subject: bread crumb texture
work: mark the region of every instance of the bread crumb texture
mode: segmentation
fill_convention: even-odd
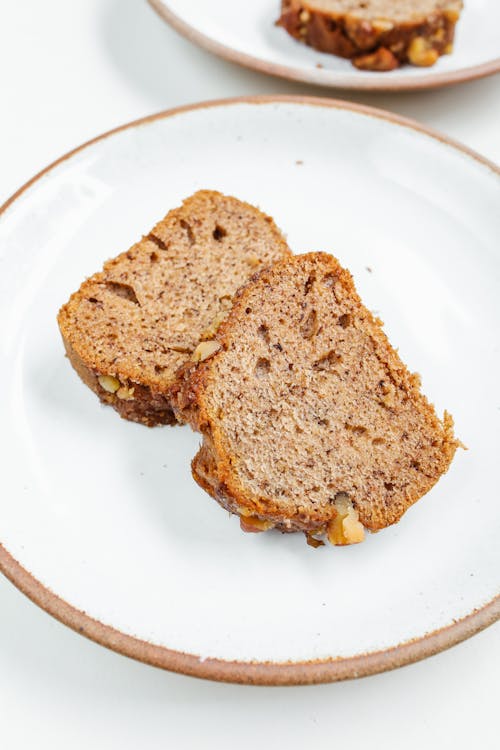
[[[459,442],[454,438],[452,417],[446,413],[441,421],[421,391],[419,378],[408,371],[382,330],[381,323],[362,305],[351,276],[332,255],[312,253],[287,259],[262,272],[241,290],[229,315],[215,335],[220,348],[205,360],[185,367],[173,403],[179,415],[203,434],[203,444],[192,465],[194,479],[224,507],[240,516],[243,530],[259,531],[274,527],[284,531],[305,531],[311,545],[320,546],[324,537],[335,545],[362,542],[365,528],[374,532],[398,521],[410,506],[430,489],[449,466]]]
[[[231,306],[233,296],[237,289],[259,270],[290,254],[286,241],[271,218],[249,204],[213,191],[199,191],[173,210],[144,237],[127,251],[105,263],[102,271],[89,278],[60,310],[58,320],[69,359],[84,382],[106,403],[111,404],[124,418],[150,425],[175,423],[169,392],[176,379],[176,371],[192,357],[201,341],[212,338]]]

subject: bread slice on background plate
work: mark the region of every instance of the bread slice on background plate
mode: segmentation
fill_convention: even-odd
[[[114,407],[122,417],[150,426],[176,423],[169,396],[178,369],[187,361],[198,356],[196,349],[200,341],[211,337],[231,306],[233,295],[255,272],[291,254],[286,242],[273,220],[251,205],[214,191],[199,191],[173,210],[144,237],[127,251],[104,264],[103,270],[86,280],[59,312],[58,321],[68,357],[79,376],[104,402]]]
[[[173,401],[178,414],[203,434],[203,443],[191,466],[195,480],[226,509],[239,515],[244,531],[261,531],[274,527],[285,532],[304,531],[314,547],[326,536],[334,545],[362,542],[365,528],[374,532],[398,521],[407,509],[426,493],[448,468],[459,443],[453,435],[453,419],[446,412],[442,421],[420,390],[419,376],[410,373],[390,344],[378,320],[362,305],[349,272],[330,254],[312,253],[289,258],[260,273],[239,291],[230,314],[217,331],[212,342],[205,342],[204,361],[186,366]]]
[[[320,51],[351,59],[356,67],[363,70],[390,71],[405,63],[426,67],[434,64],[440,56],[452,52],[455,26],[463,6],[462,0],[367,0],[363,2],[356,0],[282,0],[281,15],[277,23],[295,38]]]

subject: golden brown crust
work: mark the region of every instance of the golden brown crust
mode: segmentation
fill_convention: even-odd
[[[203,444],[192,465],[194,479],[226,509],[241,516],[267,521],[281,530],[314,532],[325,528],[337,515],[334,505],[310,505],[305,502],[285,511],[280,497],[250,491],[237,468],[242,457],[231,452],[221,418],[207,396],[216,381],[218,365],[229,355],[239,337],[239,327],[256,288],[275,290],[280,276],[289,268],[291,275],[304,264],[316,264],[322,274],[326,269],[342,289],[352,308],[361,311],[363,328],[368,330],[374,355],[385,375],[386,384],[377,396],[387,410],[387,420],[392,419],[398,408],[390,400],[397,397],[405,403],[410,403],[425,436],[420,450],[418,439],[409,457],[415,466],[415,475],[400,491],[394,492],[388,481],[386,495],[376,502],[366,497],[352,499],[363,525],[374,531],[397,522],[408,508],[434,485],[442,473],[446,471],[458,445],[453,433],[453,420],[447,413],[440,422],[432,406],[420,392],[420,378],[407,370],[381,328],[381,322],[362,306],[351,276],[332,256],[316,252],[276,264],[273,268],[261,272],[238,292],[231,313],[215,335],[221,347],[212,357],[197,365],[192,364],[184,369],[173,398],[174,410],[203,434]],[[432,446],[424,450],[423,443],[432,441]],[[274,404],[273,408],[278,412],[281,404]]]
[[[249,204],[213,191],[198,191],[156,225],[150,233],[130,249],[105,263],[102,271],[87,279],[59,311],[58,322],[69,359],[84,382],[98,395],[102,402],[111,405],[124,418],[151,426],[158,424],[172,424],[176,421],[170,403],[170,389],[175,386],[177,370],[188,361],[200,341],[210,337],[229,309],[233,293],[256,269],[291,254],[285,240],[271,218]]]
[[[434,64],[440,56],[452,51],[456,23],[462,6],[461,1],[436,2],[432,11],[423,16],[404,21],[397,17],[393,19],[388,11],[383,18],[371,17],[368,10],[361,14],[318,7],[314,0],[282,0],[282,12],[277,23],[296,39],[320,51],[351,59],[356,67],[363,70],[390,71],[405,63],[426,67]]]

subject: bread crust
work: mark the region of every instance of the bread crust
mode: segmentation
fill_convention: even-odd
[[[318,50],[351,60],[358,69],[377,71],[390,71],[406,63],[427,67],[433,65],[439,57],[452,51],[456,24],[463,4],[460,0],[451,0],[445,3],[437,1],[435,9],[426,15],[404,21],[387,17],[380,19],[347,12],[337,12],[319,8],[313,0],[282,0],[281,15],[276,23],[296,39]]]
[[[337,513],[334,505],[311,507],[298,507],[284,513],[282,504],[275,497],[255,494],[242,481],[237,470],[239,456],[231,453],[218,414],[208,405],[207,393],[217,376],[217,363],[234,347],[239,325],[256,284],[273,289],[282,270],[312,261],[335,275],[335,279],[356,304],[361,304],[351,276],[332,256],[322,253],[313,253],[277,263],[273,268],[262,271],[238,292],[229,316],[214,336],[222,348],[209,359],[199,364],[188,363],[180,374],[171,398],[176,416],[184,420],[203,435],[203,443],[192,463],[192,474],[197,483],[223,507],[244,519],[257,519],[285,532],[302,531],[311,534],[323,533]],[[435,442],[436,469],[433,475],[426,476],[419,474],[413,486],[386,502],[371,505],[369,498],[353,500],[360,521],[369,530],[376,531],[396,523],[411,505],[430,489],[448,468],[459,444],[453,433],[453,419],[446,412],[443,420],[439,420],[433,407],[421,393],[419,376],[410,373],[388,341],[379,321],[364,307],[363,313],[376,355],[384,365],[388,375],[412,402]]]
[[[176,425],[178,421],[171,406],[169,397],[161,393],[153,391],[150,387],[131,380],[126,380],[121,384],[129,391],[133,389],[133,399],[121,399],[116,392],[112,393],[104,389],[99,381],[99,377],[106,374],[93,369],[85,363],[72,346],[68,340],[63,338],[66,354],[72,366],[81,379],[99,398],[102,403],[113,407],[123,419],[136,422],[149,427],[160,425]]]

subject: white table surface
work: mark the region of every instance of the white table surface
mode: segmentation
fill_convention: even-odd
[[[497,717],[500,688],[500,629],[497,625],[441,655],[396,671],[356,681],[322,686],[291,688],[258,688],[211,683],[159,671],[121,657],[80,637],[41,612],[0,575],[0,745],[7,750],[26,748],[48,749],[155,748],[255,748],[256,744],[300,749],[341,743],[344,750],[369,745],[386,750],[477,747],[486,750],[499,747]],[[27,0],[16,2],[0,2],[0,202],[45,165],[83,141],[124,122],[177,105],[211,98],[260,93],[289,93],[337,96],[384,108],[418,119],[456,138],[500,163],[500,76],[441,90],[408,94],[362,94],[316,89],[251,72],[220,60],[191,45],[168,28],[142,0]]]

